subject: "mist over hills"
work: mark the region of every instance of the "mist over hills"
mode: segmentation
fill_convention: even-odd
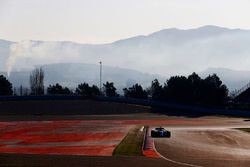
[[[88,64],[78,63],[61,63],[57,64],[51,64],[42,66],[45,72],[45,86],[49,86],[50,84],[54,84],[59,83],[65,86],[67,86],[73,89],[80,83],[86,82],[90,84],[96,84],[99,88],[99,75],[100,77],[99,65]],[[169,78],[158,75],[154,75],[133,70],[116,67],[103,66],[103,83],[107,81],[114,82],[120,93],[122,93],[122,89],[125,87],[129,87],[136,83],[140,83],[145,88],[150,86],[152,79],[153,81],[156,77],[162,85]],[[223,68],[209,68],[205,70],[198,73],[201,78],[204,78],[211,74],[215,73],[220,77],[224,84],[226,84],[230,91],[241,88],[250,82],[250,71],[240,71]],[[21,85],[24,87],[29,87],[29,77],[31,70],[25,69],[27,70],[15,71],[10,75],[9,79],[13,84],[14,87],[18,87]],[[0,74],[7,76],[7,72],[0,72]]]
[[[88,71],[86,68],[93,68],[85,64],[96,64],[101,60],[106,66],[123,68],[124,70],[131,69],[142,72],[145,75],[139,74],[136,78],[140,78],[139,76],[150,78],[145,76],[151,74],[157,74],[165,79],[172,75],[188,75],[195,71],[202,74],[211,73],[217,73],[228,86],[231,89],[237,89],[245,85],[248,81],[248,71],[250,71],[250,49],[249,45],[250,41],[250,30],[232,29],[213,26],[205,26],[196,29],[182,30],[174,28],[166,29],[147,35],[138,36],[113,42],[106,44],[81,44],[72,42],[42,41],[27,41],[13,42],[4,40],[0,40],[0,71],[20,71],[20,76],[23,71],[30,71],[35,65],[54,64],[62,64],[62,67],[52,67],[61,69],[52,79],[56,78],[62,82],[71,81],[75,79],[77,83],[80,80],[84,80],[80,74],[79,69],[71,70],[70,75],[66,73],[68,69],[63,64],[68,63],[83,63],[87,67],[81,70],[85,75],[85,81],[94,82],[96,75],[90,72],[84,73],[83,70]],[[134,72],[120,73],[116,75],[116,79],[112,79],[113,75],[108,79],[124,82],[120,85],[126,85],[126,81],[134,77],[130,77]],[[106,76],[110,75],[114,70],[107,70]],[[54,70],[48,67],[47,76]],[[11,73],[10,78],[14,77],[15,73]],[[229,69],[237,69],[238,71],[233,71]],[[60,80],[60,77],[65,79]],[[54,82],[53,80],[48,82]]]
[[[88,64],[78,63],[61,63],[59,64],[53,64],[45,65],[41,66],[45,73],[45,85],[46,87],[52,84],[60,83],[62,85],[74,89],[81,83],[86,82],[92,85],[93,83],[99,87],[100,75],[100,69],[99,65]],[[159,78],[159,81],[164,82],[164,80],[162,76],[144,73],[133,70],[116,67],[103,66],[102,81],[104,84],[106,81],[113,82],[117,88],[119,93],[122,93],[122,88],[129,87],[136,83],[141,83],[144,87],[148,87],[155,78]],[[26,70],[22,71],[15,71],[10,75],[9,80],[13,83],[14,87],[20,87],[21,84],[24,87],[29,87],[29,80],[30,70]],[[0,74],[8,75],[6,73],[0,72]]]
[[[227,86],[230,91],[234,91],[235,89],[239,89],[246,85],[250,82],[250,71],[242,71],[234,70],[223,68],[209,68],[199,73],[198,74],[203,78],[209,75],[209,74],[213,74],[216,73],[220,78],[223,82],[223,83],[227,85]]]

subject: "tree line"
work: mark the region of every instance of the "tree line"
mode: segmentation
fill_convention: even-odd
[[[203,105],[208,105],[219,106],[223,105],[227,102],[228,98],[228,90],[227,88],[216,74],[210,75],[203,79],[199,77],[197,73],[193,73],[187,77],[183,76],[173,76],[168,79],[164,84],[160,84],[158,80],[156,79],[151,82],[151,86],[145,89],[141,85],[137,83],[128,88],[124,88],[123,91],[125,97],[143,99],[151,99],[159,101],[163,101]],[[107,82],[103,84],[102,90],[95,85],[90,85],[84,82],[78,85],[74,91],[70,90],[68,87],[64,87],[58,83],[48,86],[46,91],[48,95],[79,95],[88,97],[97,96],[101,96],[116,97],[120,96],[117,92],[117,90],[113,82]],[[37,68],[31,72],[30,77],[30,91],[29,95],[45,95],[44,78],[44,72],[41,68]],[[13,95],[13,90],[12,85],[2,74],[0,77],[0,95]]]

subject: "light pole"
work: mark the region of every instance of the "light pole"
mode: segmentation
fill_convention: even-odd
[[[100,60],[99,64],[100,62],[100,88],[99,88],[101,92],[102,90],[102,62]]]

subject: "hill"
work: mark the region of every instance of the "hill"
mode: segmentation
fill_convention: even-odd
[[[56,64],[41,65],[45,72],[45,85],[47,86],[51,84],[59,83],[70,88],[74,88],[80,83],[86,82],[90,84],[96,84],[99,88],[100,74],[100,68],[98,65],[78,63],[60,63]],[[162,76],[144,73],[134,70],[126,69],[117,67],[103,66],[103,75],[102,79],[103,83],[107,81],[113,82],[118,89],[120,93],[124,87],[128,87],[135,83],[139,83],[146,87],[150,85],[152,80],[156,78],[163,82],[164,80]],[[29,80],[30,70],[24,70],[12,72],[9,78],[15,87],[19,87],[21,85],[24,87],[29,87]],[[2,72],[2,74],[7,75],[6,73]]]
[[[238,70],[236,75],[229,71],[227,73],[233,76],[220,76],[231,89],[238,89],[248,82],[247,74],[237,75],[246,71],[250,70],[249,63],[250,59],[249,55],[250,49],[248,45],[250,42],[250,30],[230,29],[222,27],[212,26],[205,26],[194,29],[189,29],[185,30],[173,28],[166,29],[146,35],[142,35],[116,41],[112,43],[102,44],[83,44],[65,41],[36,41],[30,40],[17,42],[13,42],[4,40],[0,40],[0,71],[19,71],[18,76],[25,75],[22,71],[29,71],[37,65],[74,63],[97,64],[101,60],[105,66],[116,67],[127,69],[132,69],[144,73],[153,74],[157,74],[167,78],[171,75],[187,75],[193,72],[203,71],[212,67],[216,67],[215,73],[220,73],[220,69],[234,69]],[[124,86],[124,80],[130,80],[130,77],[123,79],[128,76],[118,74],[116,81],[122,80]],[[76,83],[84,78],[79,78],[80,74],[70,73],[72,79],[76,79]],[[94,80],[92,73],[85,73],[85,81]],[[67,78],[68,73],[64,70],[66,76],[60,75],[61,78]],[[17,75],[17,72],[14,73],[10,75]],[[55,78],[60,79],[56,75]],[[63,82],[65,80],[58,80]],[[96,74],[94,76],[98,78]]]

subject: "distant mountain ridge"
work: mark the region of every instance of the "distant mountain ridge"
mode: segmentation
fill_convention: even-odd
[[[14,42],[4,40],[0,40],[0,71],[4,71],[14,69],[14,71],[23,71],[23,69],[31,70],[36,65],[52,64],[71,63],[98,64],[101,60],[105,66],[115,67],[114,66],[127,69],[131,69],[145,73],[153,74],[157,74],[166,78],[172,75],[187,75],[193,72],[198,72],[213,67],[232,69],[236,69],[244,71],[250,70],[250,49],[249,45],[250,41],[250,30],[235,29],[213,26],[204,26],[198,28],[185,30],[173,28],[166,29],[152,33],[148,35],[142,35],[105,44],[83,44],[65,41],[60,42],[54,41],[34,41],[30,40],[26,41]],[[230,87],[235,88],[241,87],[243,83],[247,80],[247,77],[241,79],[237,77],[238,82],[234,82]],[[227,77],[231,80],[233,78]]]

